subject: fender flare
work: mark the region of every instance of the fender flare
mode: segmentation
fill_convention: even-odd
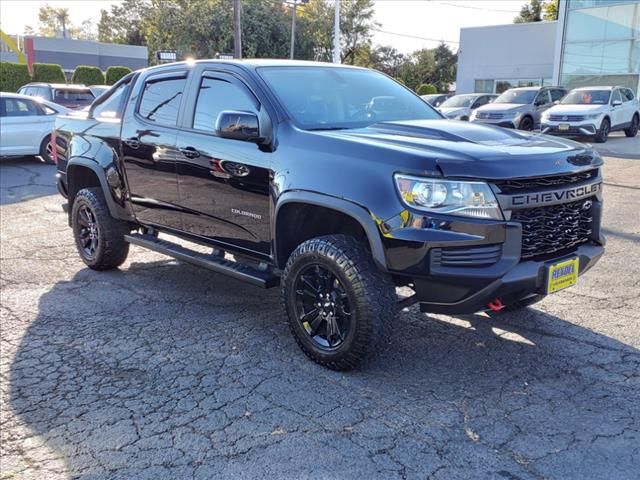
[[[273,218],[272,231],[272,235],[274,246],[274,251],[276,263],[278,263],[277,252],[277,243],[276,228],[279,214],[282,207],[290,203],[303,203],[335,210],[352,218],[360,224],[366,234],[374,262],[382,270],[387,270],[386,259],[381,236],[373,215],[365,208],[353,202],[343,199],[327,195],[309,191],[295,190],[297,191],[289,191],[281,194],[277,201]]]
[[[107,206],[112,217],[124,220],[132,220],[133,217],[130,211],[126,208],[126,204],[120,204],[114,197],[113,188],[109,183],[107,176],[107,172],[103,166],[99,164],[93,159],[85,157],[73,157],[69,159],[66,167],[67,181],[67,189],[70,193],[70,187],[72,178],[69,174],[71,167],[82,167],[91,170],[97,177],[104,195]],[[73,208],[69,208],[70,213]]]

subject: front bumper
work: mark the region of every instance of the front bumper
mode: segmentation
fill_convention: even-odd
[[[541,124],[541,133],[552,135],[573,137],[578,136],[591,136],[596,135],[598,128],[592,121],[580,122],[558,122],[546,121]],[[561,129],[560,125],[568,125],[568,129]]]
[[[530,296],[546,293],[546,274],[548,265],[575,256],[579,257],[579,276],[590,269],[604,253],[604,247],[596,244],[586,244],[577,248],[575,252],[557,257],[550,261],[527,261],[519,263],[501,277],[492,279],[482,288],[475,290],[468,288],[468,293],[458,300],[448,302],[450,295],[445,291],[452,288],[463,288],[477,272],[471,271],[460,271],[458,278],[420,279],[415,280],[416,299],[420,304],[422,311],[452,314],[468,314],[488,309],[488,304],[496,299],[500,299],[503,305],[508,305]]]
[[[476,123],[490,125],[498,126],[506,128],[517,129],[519,122],[519,117],[517,124],[515,119],[482,119],[474,118],[469,121]]]

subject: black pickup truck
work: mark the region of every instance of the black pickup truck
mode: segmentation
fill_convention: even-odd
[[[523,308],[556,291],[571,285],[603,255],[601,177],[602,158],[587,145],[542,135],[447,120],[415,94],[383,74],[366,69],[328,64],[267,60],[177,62],[132,73],[94,103],[85,117],[60,117],[54,131],[60,190],[69,198],[69,220],[81,259],[96,270],[118,268],[125,260],[132,243],[265,288],[280,286],[292,333],[304,352],[312,359],[332,369],[352,369],[368,353],[386,346],[398,310],[418,302],[423,311],[455,314]],[[397,286],[409,287],[414,294],[398,297]]]

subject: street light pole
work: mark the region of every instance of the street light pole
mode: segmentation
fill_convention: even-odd
[[[294,59],[295,45],[296,17],[297,3],[297,0],[293,0],[292,20],[291,31],[290,54],[290,59],[292,60]]]
[[[234,22],[234,56],[237,60],[242,58],[241,30],[241,9],[240,0],[234,0],[233,6]]]
[[[334,42],[333,59],[333,63],[341,63],[340,30],[340,0],[335,0],[334,26]]]

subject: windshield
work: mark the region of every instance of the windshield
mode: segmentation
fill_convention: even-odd
[[[561,102],[562,104],[583,105],[603,105],[608,104],[611,92],[607,90],[574,90],[567,95]]]
[[[519,104],[530,104],[533,100],[538,92],[537,90],[508,90],[495,99],[493,103],[497,103],[498,104],[502,103]]]
[[[450,98],[440,105],[441,108],[455,108],[470,107],[474,100],[479,97],[473,95],[458,95]]]
[[[262,67],[257,70],[282,103],[297,125],[306,129],[327,129],[360,128],[379,122],[405,120],[432,119],[442,119],[441,115],[411,92],[385,75],[369,70],[340,67]]]

